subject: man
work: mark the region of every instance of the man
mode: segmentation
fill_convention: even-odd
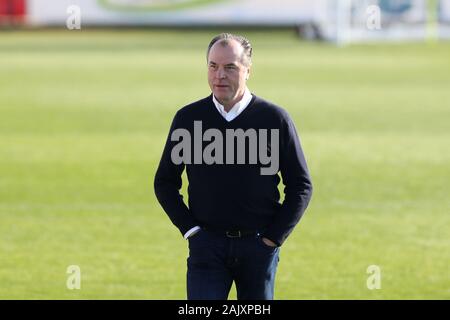
[[[207,51],[208,80],[212,95],[179,109],[174,118],[154,181],[155,193],[161,205],[173,223],[189,243],[189,255],[187,263],[187,299],[227,299],[233,280],[236,286],[238,299],[266,300],[273,299],[275,275],[281,246],[302,216],[311,198],[312,186],[307,166],[293,121],[285,110],[250,93],[246,84],[250,74],[252,50],[250,42],[243,37],[230,34],[221,34],[212,39]],[[189,207],[185,205],[179,191],[182,185],[181,174],[186,167],[188,178]],[[283,204],[279,203],[278,185],[280,181],[279,171],[283,180],[285,197]]]

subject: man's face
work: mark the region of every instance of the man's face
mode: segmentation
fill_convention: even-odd
[[[219,41],[213,45],[209,52],[208,61],[208,79],[209,85],[214,95],[219,102],[225,106],[230,107],[234,105],[242,96],[246,87],[246,82],[249,74],[250,68],[241,62],[243,50],[242,46],[236,40],[229,40],[227,45],[223,46]]]

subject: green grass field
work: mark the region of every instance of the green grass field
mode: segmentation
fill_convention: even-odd
[[[170,123],[177,109],[210,93],[206,79],[205,47],[216,31],[81,31],[0,32],[0,299],[184,299],[187,244],[159,206],[153,192],[153,179]],[[254,67],[249,83],[251,91],[284,107],[292,116],[298,128],[315,187],[311,204],[301,222],[282,248],[276,286],[276,299],[450,299],[450,293],[450,59],[450,43],[429,44],[357,45],[341,48],[326,44],[302,43],[289,31],[242,31],[252,41],[254,48]],[[367,267],[373,264],[381,267],[381,290],[367,290]],[[68,290],[66,269],[70,264],[81,267],[81,290]],[[233,288],[230,298],[236,298]]]

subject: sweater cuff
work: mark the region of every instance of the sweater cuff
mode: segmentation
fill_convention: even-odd
[[[285,239],[283,236],[277,236],[269,231],[270,232],[263,233],[262,236],[270,240],[276,244],[278,246],[276,247],[281,247]]]
[[[201,226],[196,226],[192,228],[185,233],[183,237],[185,238],[183,239],[188,239],[191,235],[195,233],[202,228],[199,227]]]

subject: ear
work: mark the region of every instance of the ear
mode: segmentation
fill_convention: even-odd
[[[248,80],[250,75],[250,67],[247,68],[246,80]]]

